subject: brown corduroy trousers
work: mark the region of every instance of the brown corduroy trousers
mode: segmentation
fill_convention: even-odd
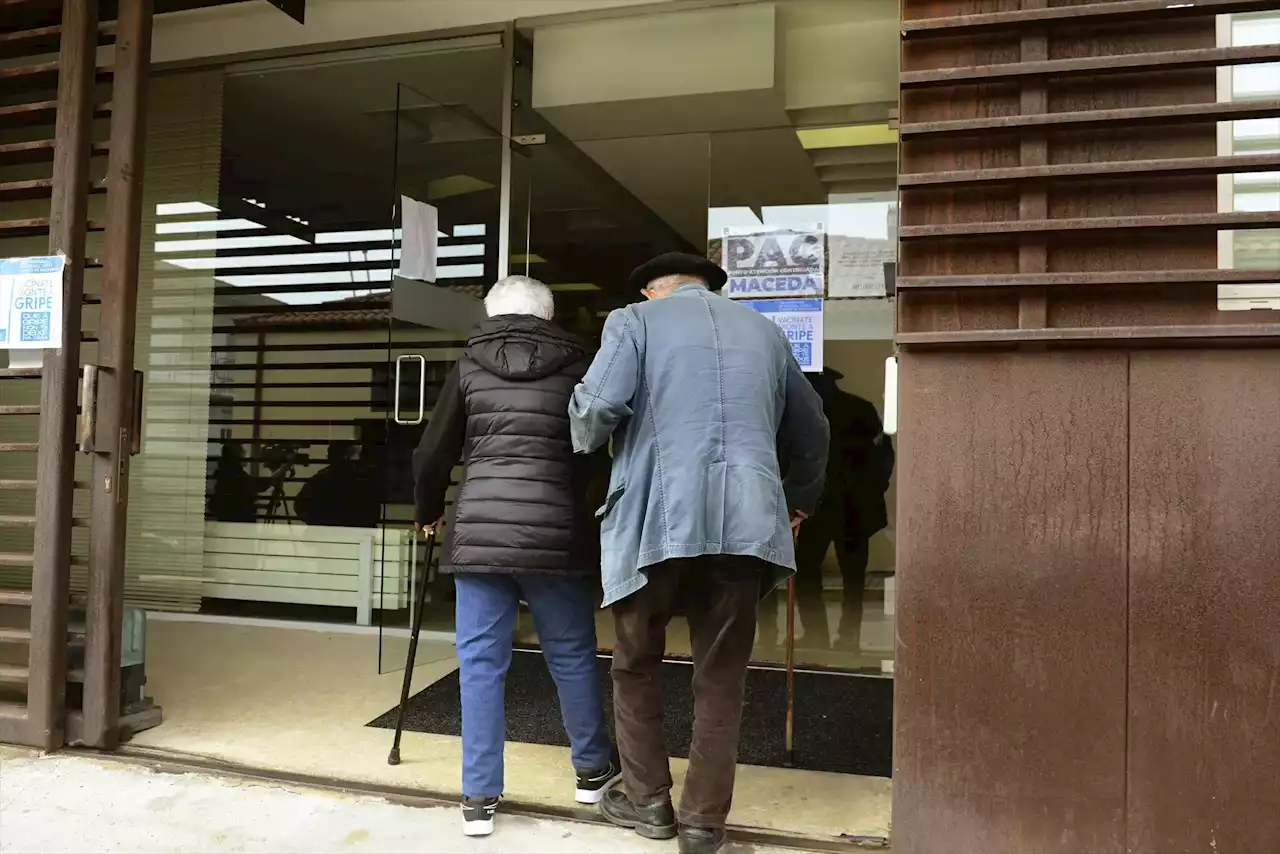
[[[693,662],[694,723],[689,763],[679,810],[679,821],[687,826],[723,828],[730,809],[736,769],[746,673],[752,650],[764,563],[750,557],[710,556],[667,561],[649,568],[647,586],[613,605],[616,634],[613,664],[615,726],[626,794],[637,804],[648,804],[668,797],[672,783],[663,731],[662,667],[668,621],[679,611],[688,618]]]

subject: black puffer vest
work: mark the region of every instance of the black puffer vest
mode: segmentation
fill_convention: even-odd
[[[591,462],[573,454],[567,410],[570,396],[587,368],[587,349],[581,339],[539,318],[522,315],[502,315],[480,322],[473,331],[458,367],[461,398],[465,412],[464,473],[456,501],[453,523],[447,527],[441,570],[447,572],[582,574],[598,571],[598,538],[585,497]]]

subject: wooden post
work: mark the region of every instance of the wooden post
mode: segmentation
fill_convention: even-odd
[[[147,81],[151,42],[152,0],[120,0],[117,25],[108,183],[105,261],[102,291],[99,355],[101,367],[98,401],[98,426],[92,485],[91,545],[85,657],[84,740],[88,745],[108,749],[117,745],[120,698],[120,637],[123,609],[128,473],[133,430],[135,325],[137,301]]]
[[[29,742],[48,751],[62,746],[64,740],[69,580],[74,483],[75,435],[87,218],[87,210],[99,0],[65,0],[63,5],[50,222],[50,254],[65,254],[63,346],[43,355],[32,587],[31,642],[29,653],[28,711]]]

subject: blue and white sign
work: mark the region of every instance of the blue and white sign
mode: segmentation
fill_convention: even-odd
[[[741,228],[726,227],[722,244],[722,266],[729,277],[723,293],[731,298],[750,299],[754,298],[823,296],[825,292],[825,233],[821,225],[808,229],[773,228],[763,231],[756,229],[744,232]]]
[[[13,350],[56,349],[62,347],[63,305],[63,274],[66,257],[60,256],[0,259],[0,349]]]
[[[823,299],[769,299],[745,301],[743,303],[768,317],[785,332],[797,361],[804,372],[821,372],[823,368]]]

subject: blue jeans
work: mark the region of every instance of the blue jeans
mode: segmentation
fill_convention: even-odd
[[[585,579],[560,576],[516,576],[461,573],[455,576],[457,649],[460,662],[463,761],[462,788],[464,796],[485,798],[502,795],[504,786],[503,748],[506,734],[504,699],[505,677],[511,661],[514,632],[521,598],[528,603],[547,664],[557,688],[563,722],[571,744],[571,760],[577,771],[596,771],[610,764],[612,747],[603,712],[602,690],[596,658],[595,609],[594,592]]]

